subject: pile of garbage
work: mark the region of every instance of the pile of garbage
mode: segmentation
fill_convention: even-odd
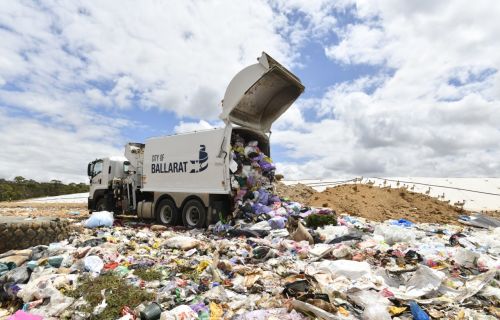
[[[225,226],[231,230],[219,231],[214,225],[208,230],[180,230],[174,228],[131,221],[110,220],[106,213],[93,213],[100,218],[82,222],[81,229],[63,242],[0,254],[0,317],[12,314],[9,319],[280,319],[498,319],[500,228],[481,229],[468,226],[429,224],[416,224],[403,219],[379,223],[346,215],[335,217],[335,223],[320,223],[314,227],[308,226],[308,219],[302,225],[301,216],[321,215],[321,209],[312,209],[281,199],[278,210],[289,213],[288,228],[274,228],[270,220],[246,224],[244,219],[236,219],[235,225]],[[295,237],[299,228],[306,238]]]
[[[270,158],[259,149],[257,140],[246,142],[239,134],[232,134],[232,146],[230,158],[231,184],[234,202],[232,215],[228,217],[221,217],[220,221],[214,226],[214,231],[219,234],[242,235],[262,237],[268,235],[270,230],[277,230],[286,228],[292,234],[291,238],[297,241],[308,240],[312,245],[313,241],[312,235],[305,229],[302,221],[307,221],[309,228],[327,224],[336,224],[335,211],[328,209],[318,210],[303,206],[286,198],[281,198],[277,195],[274,182],[275,166]]]
[[[258,141],[251,141],[246,143],[244,139],[237,134],[233,134],[232,141],[230,169],[231,173],[231,188],[233,193],[234,207],[235,211],[233,217],[242,217],[250,219],[258,219],[269,213],[272,209],[268,206],[281,201],[278,197],[272,195],[275,167],[271,158],[264,154],[258,147]]]

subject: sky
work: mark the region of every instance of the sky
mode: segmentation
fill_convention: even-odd
[[[0,158],[0,178],[26,177],[43,181],[54,179],[70,182],[86,182],[86,164],[96,158],[123,154],[123,145],[129,141],[142,142],[149,137],[220,126],[221,101],[228,83],[237,72],[251,64],[265,51],[299,77],[306,88],[304,94],[273,124],[271,156],[286,179],[333,178],[363,176],[500,177],[500,17],[500,1],[373,0],[165,1],[4,1],[0,2],[0,144],[3,149]]]

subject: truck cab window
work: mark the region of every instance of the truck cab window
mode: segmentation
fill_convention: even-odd
[[[93,168],[93,176],[95,176],[100,173],[102,172],[103,164],[103,162],[101,161],[97,161],[99,162],[95,162]]]

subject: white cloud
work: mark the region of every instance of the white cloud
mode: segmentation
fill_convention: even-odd
[[[172,112],[179,120],[174,132],[183,132],[218,126],[217,118],[226,86],[236,72],[250,63],[264,50],[286,66],[307,67],[301,57],[310,54],[299,50],[312,41],[324,45],[325,55],[342,68],[363,65],[378,71],[341,83],[334,83],[320,96],[299,100],[273,127],[272,141],[289,150],[289,158],[277,167],[288,177],[328,177],[364,174],[450,176],[498,175],[500,103],[500,25],[498,21],[500,6],[489,1],[412,1],[382,0],[302,1],[257,1],[107,2],[52,1],[36,2],[11,1],[0,4],[0,142],[9,155],[0,159],[0,178],[23,174],[30,178],[85,179],[85,163],[95,157],[122,152],[125,130],[145,125],[119,116],[128,112],[152,108]]]
[[[109,151],[122,153],[123,133],[132,126],[143,126],[134,120],[119,117],[122,111],[154,108],[171,112],[180,118],[216,120],[220,110],[220,102],[231,77],[244,66],[255,62],[263,50],[287,65],[294,64],[296,53],[277,30],[286,26],[287,20],[263,1],[185,1],[181,2],[133,1],[84,2],[77,1],[1,2],[0,7],[0,107],[3,111],[0,143],[12,154],[0,159],[0,178],[23,174],[30,178],[85,179],[85,163],[97,156],[106,156]],[[181,122],[175,131],[207,126],[208,122],[195,123]]]
[[[174,127],[174,132],[176,133],[180,133],[191,132],[195,131],[211,129],[220,127],[222,126],[222,122],[218,121],[213,124],[210,123],[204,120],[201,120],[197,122],[190,122],[180,121],[180,123]]]
[[[283,173],[290,178],[305,177],[327,177],[363,175],[440,176],[498,176],[500,172],[499,156],[500,124],[500,55],[493,52],[500,52],[500,26],[497,22],[500,11],[500,5],[485,1],[470,2],[464,1],[424,1],[412,2],[381,0],[377,1],[350,1],[345,7],[355,18],[351,24],[335,27],[340,41],[325,46],[325,53],[333,61],[343,65],[372,65],[380,70],[374,74],[332,86],[320,99],[311,99],[318,121],[307,120],[301,127],[308,130],[288,129],[275,134],[274,141],[287,146],[293,159],[285,163]]]
[[[76,130],[64,126],[51,123],[44,124],[36,119],[32,119],[21,116],[13,116],[0,109],[0,145],[2,149],[2,157],[0,161],[0,177],[12,178],[19,175],[28,178],[34,178],[46,181],[54,179],[69,182],[85,182],[85,172],[87,163],[92,160],[107,155],[119,155],[124,153],[120,145],[115,145],[113,137],[120,134],[113,126],[98,126],[92,125]]]

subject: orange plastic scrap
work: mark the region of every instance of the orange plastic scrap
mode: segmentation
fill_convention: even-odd
[[[344,308],[340,306],[338,309],[338,312],[344,316],[347,316],[345,317],[349,316],[350,313]]]

